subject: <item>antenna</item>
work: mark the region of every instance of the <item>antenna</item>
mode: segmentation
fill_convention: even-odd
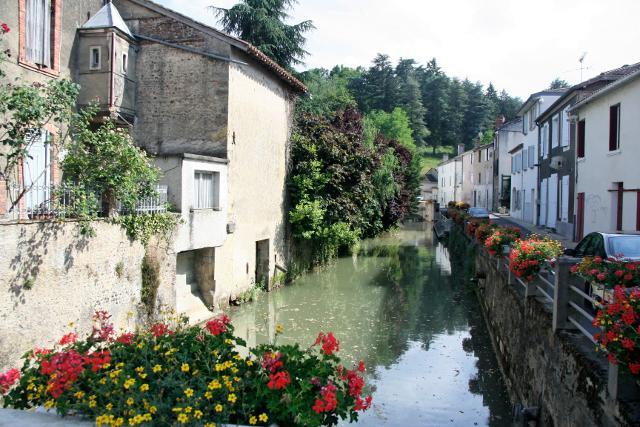
[[[586,50],[585,52],[583,52],[579,59],[580,65],[580,71],[581,75],[580,80],[582,83],[583,79],[583,75],[584,65],[583,63],[585,58],[587,54]]]

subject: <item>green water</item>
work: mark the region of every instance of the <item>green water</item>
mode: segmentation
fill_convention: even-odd
[[[478,425],[511,426],[511,407],[476,299],[467,280],[451,268],[448,252],[441,244],[435,243],[430,230],[416,226],[364,242],[358,256],[341,258],[321,271],[307,274],[288,287],[259,297],[257,301],[229,310],[238,335],[252,345],[273,340],[277,323],[283,324],[286,330],[277,342],[299,342],[304,346],[312,344],[319,331],[332,331],[340,341],[340,354],[347,364],[363,359],[367,367],[367,379],[373,394],[373,407],[362,415],[358,426],[471,426]]]

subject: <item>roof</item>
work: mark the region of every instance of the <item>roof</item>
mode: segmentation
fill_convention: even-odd
[[[497,132],[521,132],[523,128],[522,127],[522,122],[524,120],[520,117],[518,117],[505,123],[499,128],[498,127]]]
[[[251,44],[245,41],[227,34],[208,25],[197,21],[171,9],[165,7],[150,0],[127,0],[151,10],[174,19],[218,39],[226,42],[246,53],[255,59],[295,90],[302,92],[308,92],[307,88],[300,80],[295,77],[288,71]]]
[[[428,170],[423,177],[424,178],[425,178],[430,182],[438,183],[438,173],[436,168],[432,168]]]
[[[518,151],[523,148],[523,143],[521,143],[517,145],[508,152],[510,154],[512,154]]]
[[[575,92],[579,90],[588,90],[590,86],[599,83],[605,83],[605,88],[612,83],[637,72],[640,68],[640,62],[630,65],[626,65],[607,71],[603,72],[596,76],[570,87],[564,95],[559,98],[544,112],[536,119],[536,123],[544,120],[558,108],[556,107],[563,105],[569,101]],[[593,93],[596,93],[604,88],[600,88]]]
[[[111,2],[108,2],[80,28],[85,29],[92,29],[115,28],[132,38],[133,36],[117,9]]]
[[[612,91],[634,80],[640,76],[640,68],[634,72],[602,88],[576,104],[569,111],[573,111],[587,104]]]
[[[559,89],[548,89],[538,92],[531,94],[529,98],[522,104],[518,110],[517,115],[520,116],[533,105],[536,100],[541,97],[546,96],[552,96],[561,95],[567,91],[567,88],[561,88]]]

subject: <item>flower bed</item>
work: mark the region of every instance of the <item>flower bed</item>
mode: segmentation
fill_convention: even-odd
[[[613,302],[613,289],[617,286],[625,287],[638,285],[640,282],[640,263],[636,262],[626,262],[622,260],[611,257],[607,260],[597,256],[583,258],[580,263],[571,267],[571,272],[579,276],[590,282],[592,296],[599,303],[603,302],[608,303]]]
[[[477,241],[482,243],[488,236],[492,234],[496,226],[489,221],[484,221],[479,223],[474,232],[473,235]]]
[[[553,262],[562,252],[562,247],[560,243],[547,237],[543,238],[532,234],[529,238],[516,240],[513,244],[511,252],[509,256],[509,265],[510,271],[523,280],[528,282],[532,281],[539,272],[543,264],[547,262]]]
[[[594,337],[600,346],[607,354],[608,360],[614,364],[618,364],[635,375],[640,375],[640,289],[635,288],[628,293],[623,286],[615,286],[612,301],[605,305],[597,314],[593,321],[593,325],[601,329],[601,333],[596,333]]]
[[[488,236],[484,240],[484,246],[493,257],[497,254],[501,254],[504,246],[508,246],[512,244],[521,237],[521,232],[519,228],[515,227],[502,227],[496,226]]]
[[[262,345],[250,350],[248,358],[238,354],[237,347],[246,346],[243,340],[233,336],[233,329],[228,317],[222,316],[208,322],[204,328],[186,326],[184,322],[158,323],[144,330],[115,337],[108,313],[98,312],[95,317],[96,325],[87,339],[79,340],[75,333],[66,334],[53,349],[35,349],[25,354],[21,372],[15,369],[0,375],[0,390],[4,395],[4,406],[22,409],[37,407],[54,408],[61,415],[76,413],[95,420],[97,426],[144,425],[182,425],[213,426],[220,423],[258,425],[270,424],[315,426],[334,425],[341,419],[357,420],[359,411],[367,410],[371,404],[371,397],[362,397],[364,364],[350,370],[342,366],[338,357],[339,343],[333,335],[321,333],[311,347],[304,349],[296,345]]]

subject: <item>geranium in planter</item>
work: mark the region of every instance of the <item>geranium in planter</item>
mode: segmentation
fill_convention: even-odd
[[[562,247],[560,243],[547,237],[543,238],[532,234],[529,238],[516,240],[513,244],[509,257],[509,265],[510,271],[523,280],[529,282],[539,273],[543,265],[547,262],[553,262],[562,252]]]
[[[338,342],[332,334],[321,334],[316,344],[304,350],[298,346],[267,345],[251,350],[249,358],[241,356],[237,348],[245,345],[244,341],[233,336],[233,328],[227,316],[221,316],[210,321],[203,327],[187,327],[184,322],[158,323],[147,329],[115,336],[108,314],[99,312],[96,316],[97,325],[88,337],[80,341],[74,333],[66,335],[52,350],[37,349],[26,353],[21,371],[12,370],[0,376],[0,390],[4,395],[4,406],[19,409],[38,407],[53,408],[62,416],[74,413],[93,420],[100,426],[139,425],[179,425],[208,426],[224,424],[267,425],[271,424],[316,426],[336,424],[340,419],[357,420],[358,412],[367,409],[372,399],[362,397],[364,365],[350,371],[342,367],[337,356]]]
[[[620,365],[634,375],[640,375],[640,336],[638,332],[640,328],[640,289],[635,288],[628,293],[623,286],[616,286],[613,295],[613,300],[605,305],[597,314],[593,321],[594,326],[600,328],[601,332],[595,334],[594,337],[603,350],[607,353],[608,359],[611,363]]]
[[[484,242],[487,237],[492,233],[496,226],[489,221],[484,221],[479,224],[475,230],[474,235],[475,239],[479,242]]]
[[[515,227],[497,227],[493,229],[493,231],[484,241],[484,246],[492,256],[503,252],[503,247],[511,245],[514,242],[521,237],[521,232],[519,228]]]
[[[609,303],[613,301],[613,289],[617,286],[621,286],[625,287],[638,285],[640,282],[640,263],[636,262],[626,262],[622,260],[611,257],[607,259],[597,256],[595,257],[584,257],[581,262],[571,267],[573,273],[582,277],[590,284],[592,297],[596,300],[598,304],[605,303]]]

